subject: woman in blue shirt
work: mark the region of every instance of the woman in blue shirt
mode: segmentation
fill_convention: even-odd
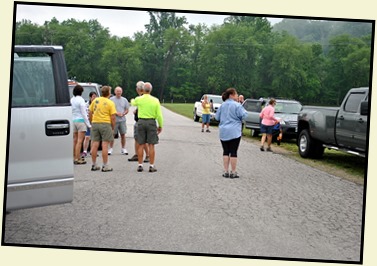
[[[220,122],[219,124],[220,140],[222,144],[223,152],[223,159],[224,171],[223,176],[227,178],[237,178],[239,177],[236,170],[237,162],[237,153],[241,138],[242,133],[241,131],[242,125],[242,121],[247,115],[247,111],[243,107],[237,100],[238,99],[238,95],[237,91],[233,88],[229,88],[222,94],[222,98],[224,102],[219,108],[216,114],[215,119]],[[231,171],[229,174],[229,165],[231,167]]]

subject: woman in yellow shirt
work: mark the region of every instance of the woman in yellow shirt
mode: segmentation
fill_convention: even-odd
[[[204,132],[204,128],[206,124],[207,129],[206,132],[210,132],[209,128],[210,118],[210,112],[211,106],[208,100],[208,96],[206,95],[205,95],[202,102],[202,132]]]

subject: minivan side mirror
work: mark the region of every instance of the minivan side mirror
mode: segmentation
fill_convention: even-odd
[[[363,115],[369,115],[369,102],[367,101],[363,101],[362,103],[361,101],[360,110],[360,114]]]

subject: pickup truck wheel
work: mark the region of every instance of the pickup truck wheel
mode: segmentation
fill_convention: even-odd
[[[300,156],[304,158],[321,158],[323,155],[324,150],[323,146],[319,143],[312,139],[308,131],[309,130],[304,129],[299,135],[299,139],[298,146]]]
[[[196,110],[195,108],[194,113],[194,117],[193,117],[195,122],[199,122],[199,118],[201,118],[197,115]]]

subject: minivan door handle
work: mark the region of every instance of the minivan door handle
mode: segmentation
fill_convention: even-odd
[[[45,124],[45,132],[47,136],[61,136],[68,135],[70,132],[70,122],[67,120],[47,120]]]

